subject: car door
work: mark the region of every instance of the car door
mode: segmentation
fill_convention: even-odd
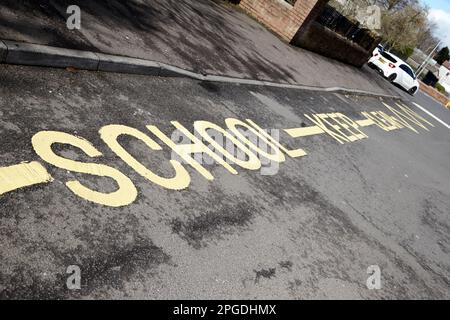
[[[405,64],[401,64],[399,67],[399,68],[401,75],[401,84],[404,88],[409,89],[413,87],[414,85],[414,78],[412,70],[407,66]]]

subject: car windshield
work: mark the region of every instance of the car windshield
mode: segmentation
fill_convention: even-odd
[[[411,68],[404,64],[400,65],[401,66],[399,67],[403,70],[414,79],[416,79],[416,75],[414,73]]]
[[[386,52],[382,51],[384,52],[380,52],[383,57],[390,61],[394,63],[398,62],[397,61],[396,59]]]

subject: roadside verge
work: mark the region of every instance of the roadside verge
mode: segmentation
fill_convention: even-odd
[[[295,84],[273,82],[254,79],[236,78],[218,75],[202,74],[160,62],[114,55],[93,52],[68,49],[35,44],[26,43],[4,40],[0,40],[0,63],[19,65],[25,65],[46,67],[63,68],[71,67],[82,70],[136,74],[164,77],[183,77],[203,81],[228,83],[297,89],[327,92],[340,92],[344,93],[396,99],[401,99],[399,96],[387,95],[349,88],[341,87],[320,87]]]
[[[431,98],[445,107],[450,104],[450,99],[448,98],[444,95],[439,92],[434,88],[425,84],[424,82],[420,81],[420,90]]]

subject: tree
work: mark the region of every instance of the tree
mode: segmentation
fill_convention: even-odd
[[[427,24],[423,29],[419,30],[418,41],[417,48],[421,50],[423,52],[427,54],[433,50],[435,46],[439,43],[439,39],[435,36],[434,37],[433,31],[436,30],[436,24],[430,21],[429,20]]]
[[[433,35],[433,31],[435,27],[428,19],[428,7],[424,6],[420,0],[331,0],[330,4],[336,8],[345,16],[354,18],[358,16],[358,11],[372,5],[377,5],[382,9],[381,20],[381,30],[377,30],[387,48],[391,48],[405,56],[409,56],[414,48],[418,47],[425,52],[429,52],[437,43],[436,39]]]
[[[435,55],[434,59],[441,65],[446,61],[448,61],[450,58],[449,53],[449,49],[448,47],[444,47]]]
[[[337,8],[339,12],[345,16],[352,18],[356,17],[358,8],[362,8],[367,7],[373,4],[374,0],[355,0],[351,1],[347,0],[331,0],[330,3],[333,7]]]
[[[402,52],[409,48],[415,48],[419,41],[420,31],[425,29],[428,23],[427,15],[428,15],[427,9],[421,6],[420,4],[410,3],[405,6],[402,10],[391,12],[385,11],[382,16],[382,27],[381,34],[384,42],[390,47],[398,51]]]
[[[416,0],[376,0],[375,2],[385,8],[388,12],[397,11],[403,9],[408,5],[417,5],[419,2]]]

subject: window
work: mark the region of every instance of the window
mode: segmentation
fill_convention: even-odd
[[[293,6],[294,6],[297,0],[283,0],[286,2]]]
[[[414,79],[416,79],[416,77],[413,71],[406,65],[403,64],[398,67],[400,68],[406,72]]]
[[[397,61],[396,59],[391,56],[391,55],[386,52],[380,52],[382,56],[391,62],[396,63]]]

